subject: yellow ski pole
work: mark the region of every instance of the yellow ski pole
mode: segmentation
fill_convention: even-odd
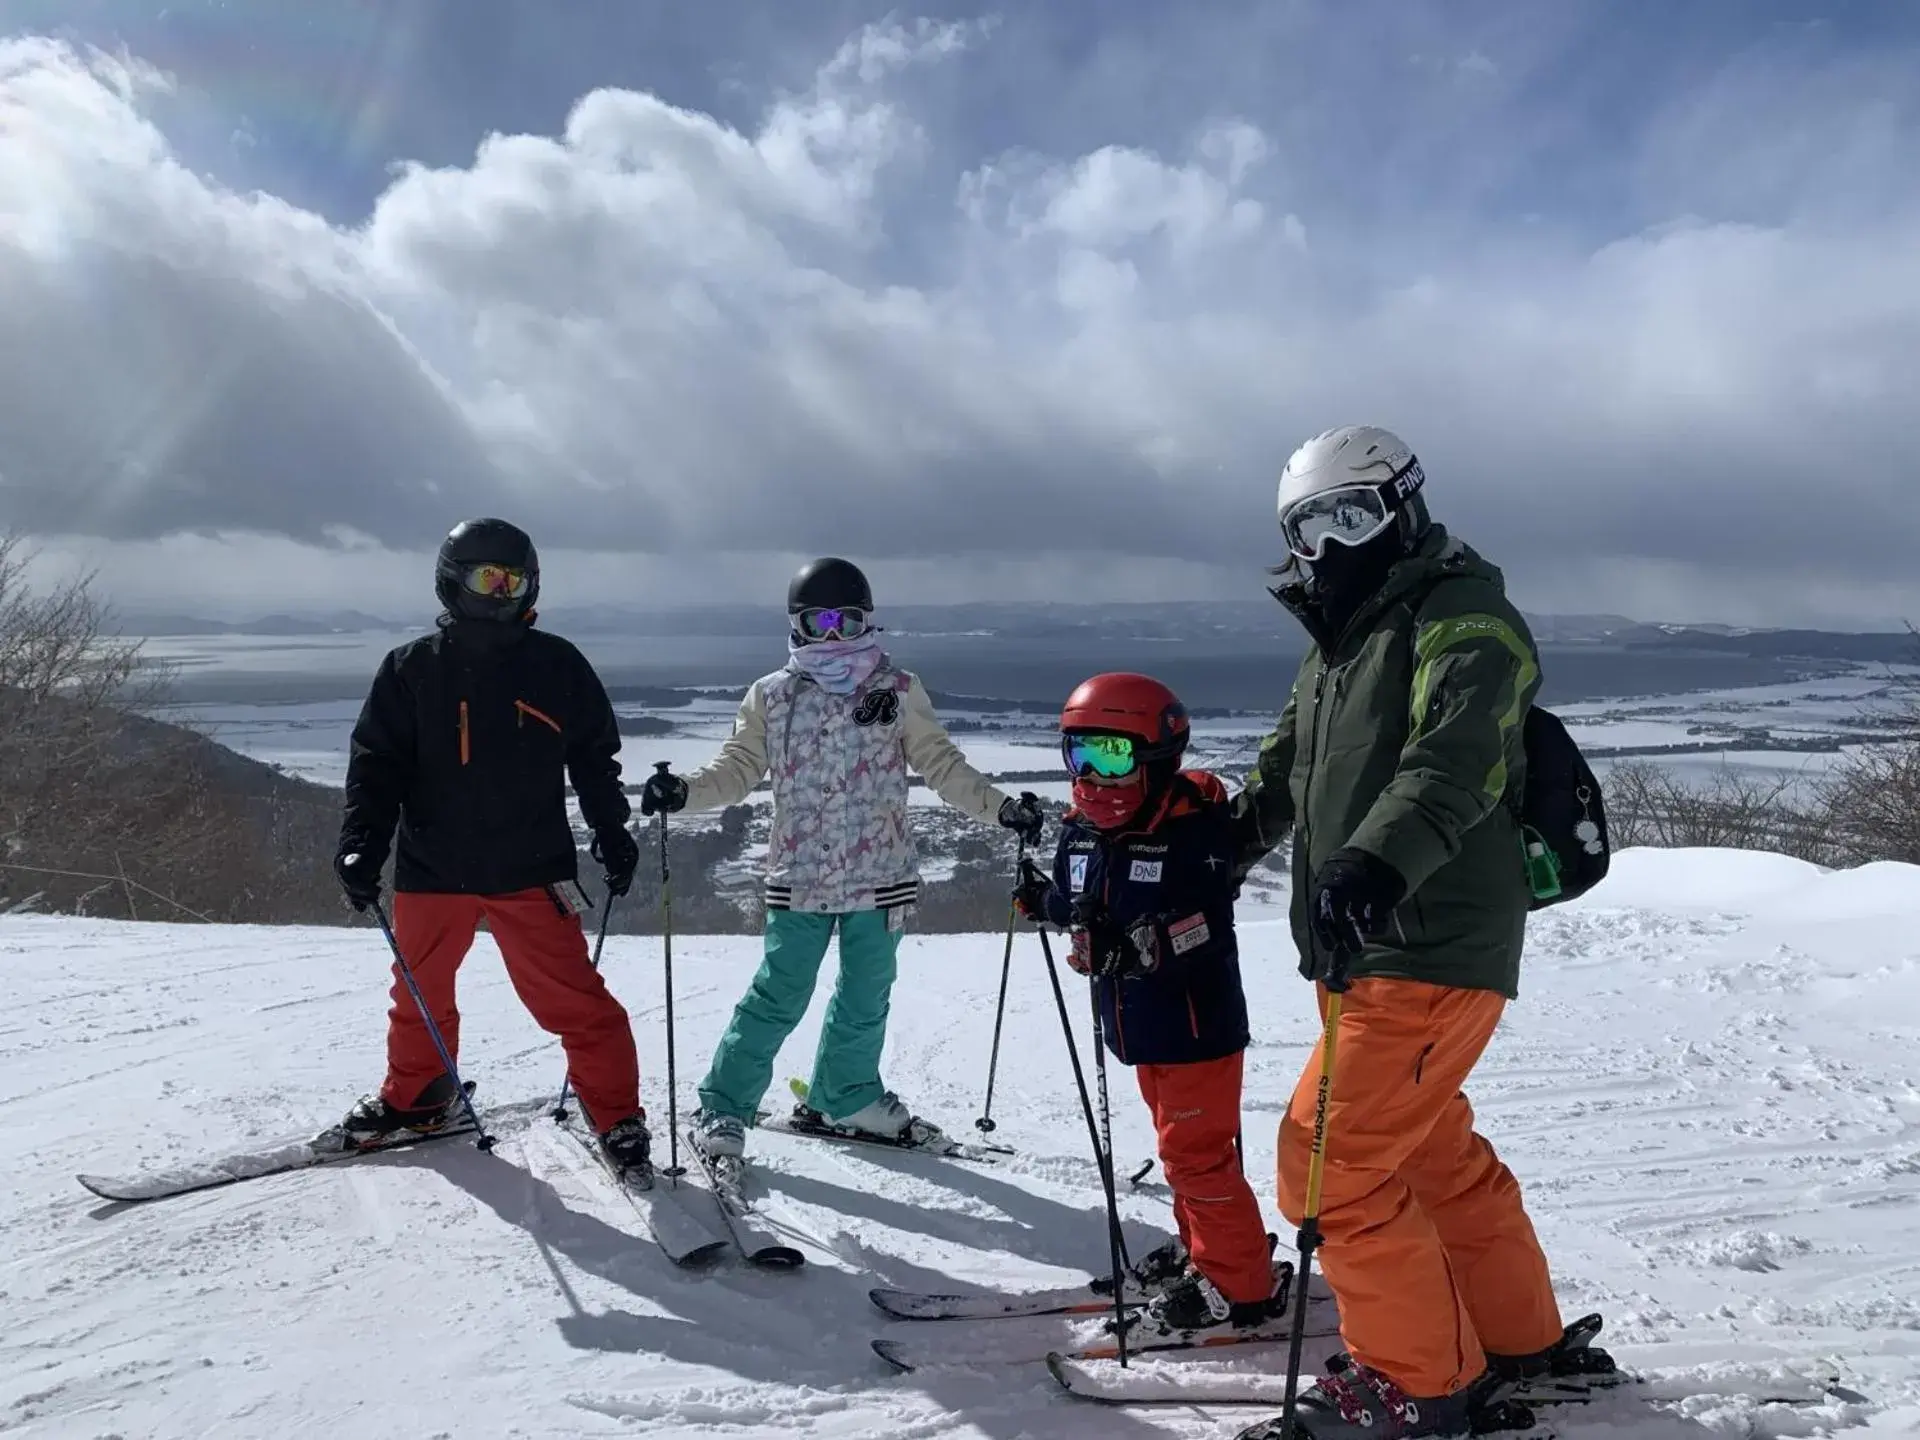
[[[1322,1044],[1321,1071],[1316,1092],[1314,1130],[1310,1153],[1304,1212],[1297,1239],[1299,1258],[1294,1313],[1282,1413],[1281,1440],[1294,1440],[1296,1433],[1296,1401],[1306,1323],[1312,1256],[1323,1240],[1318,1223],[1323,1181],[1330,1097],[1335,1077],[1338,1033],[1344,993],[1348,987],[1343,958],[1331,965],[1323,982],[1328,990]]]

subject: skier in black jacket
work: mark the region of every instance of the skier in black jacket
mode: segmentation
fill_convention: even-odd
[[[351,903],[361,911],[379,900],[382,870],[396,831],[394,934],[449,1048],[457,1056],[456,974],[484,917],[517,993],[541,1027],[561,1038],[580,1103],[614,1163],[636,1177],[648,1174],[650,1138],[638,1094],[637,1058],[628,1015],[591,964],[577,901],[577,854],[565,798],[570,776],[611,896],[627,893],[639,860],[617,757],[621,742],[610,700],[591,665],[569,641],[534,628],[539,561],[529,536],[503,520],[478,518],[456,526],[439,549],[435,589],[445,609],[435,633],[394,649],[382,662],[353,733],[336,873]],[[458,1100],[406,987],[395,974],[384,1086],[355,1106],[344,1124],[350,1136],[365,1138],[443,1124]]]

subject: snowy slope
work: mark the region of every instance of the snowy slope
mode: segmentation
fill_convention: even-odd
[[[172,1161],[316,1128],[378,1079],[385,976],[373,934],[180,927],[0,918],[0,1135],[10,1160],[0,1181],[0,1435],[77,1437],[803,1435],[823,1440],[1230,1435],[1258,1411],[1106,1410],[1060,1395],[1039,1365],[890,1374],[868,1347],[893,1328],[864,1298],[870,1285],[1057,1284],[1105,1263],[1099,1193],[1035,939],[1019,942],[995,1113],[1020,1158],[996,1171],[755,1137],[783,1219],[804,1236],[813,1264],[798,1274],[680,1273],[628,1233],[632,1215],[547,1121],[507,1122],[493,1157],[460,1141],[134,1208],[104,1207],[73,1183],[74,1172]],[[1522,997],[1471,1090],[1484,1126],[1526,1184],[1570,1317],[1598,1307],[1622,1360],[1663,1372],[1686,1417],[1625,1409],[1564,1417],[1568,1438],[1920,1434],[1920,872],[1889,866],[1831,876],[1764,854],[1630,852],[1597,897],[1538,917]],[[904,949],[887,1075],[924,1113],[966,1133],[980,1105],[1000,955],[999,937],[910,939]],[[1261,1039],[1249,1057],[1248,1163],[1271,1213],[1273,1128],[1316,1030],[1283,926],[1269,915],[1246,924],[1247,973]],[[464,1064],[496,1106],[549,1096],[561,1076],[559,1048],[521,1013],[484,938],[464,974]],[[756,958],[752,941],[687,937],[676,946],[683,1103]],[[636,1018],[652,1108],[665,1116],[658,945],[638,938],[610,943],[607,968]],[[1760,1408],[1739,1392],[1791,1386],[1793,1377],[1838,1376],[1874,1403]],[[1115,1128],[1122,1170],[1152,1153],[1143,1107],[1117,1072]],[[1125,1201],[1137,1244],[1169,1218],[1161,1195],[1146,1189]],[[824,994],[776,1074],[804,1074]],[[1084,992],[1067,973],[1074,1020],[1085,1046]],[[1274,1366],[1279,1352],[1243,1352],[1230,1363]]]

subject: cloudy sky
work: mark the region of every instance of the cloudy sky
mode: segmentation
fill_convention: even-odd
[[[1505,567],[1529,607],[1765,623],[1888,624],[1920,605],[1920,5],[1709,0],[1624,6],[1595,0],[1024,0],[919,13],[851,0],[170,0],[0,0],[0,406],[0,521],[94,564],[129,604],[410,607],[426,586],[422,557],[461,514],[504,513],[542,541],[550,596],[777,602],[797,558],[832,551],[872,563],[883,598],[1253,596],[1277,550],[1273,487],[1288,451],[1315,430],[1358,420],[1397,428],[1425,460],[1435,513]]]

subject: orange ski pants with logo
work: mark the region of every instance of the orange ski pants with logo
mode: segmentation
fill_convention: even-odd
[[[483,917],[502,955],[510,982],[539,1027],[560,1038],[582,1109],[597,1131],[639,1113],[637,1057],[629,1016],[592,966],[580,916],[562,910],[545,887],[498,895],[398,892],[393,897],[394,936],[451,1055],[457,1063],[460,1023],[456,1002],[456,977]],[[388,1069],[382,1093],[389,1104],[405,1109],[445,1072],[433,1042],[396,965],[389,1012]]]
[[[1563,1327],[1548,1269],[1514,1177],[1474,1126],[1474,1114],[1461,1087],[1490,1040],[1506,1002],[1499,993],[1376,977],[1355,980],[1344,996],[1327,1118],[1319,1224],[1325,1241],[1317,1256],[1339,1306],[1342,1340],[1357,1361],[1385,1375],[1412,1397],[1435,1398],[1453,1393],[1480,1377],[1488,1354],[1526,1355],[1557,1343]],[[1279,1128],[1278,1187],[1281,1210],[1295,1226],[1302,1221],[1323,1051],[1317,1046]],[[1327,995],[1319,988],[1323,1022]]]
[[[1257,1199],[1244,1176],[1239,1157],[1243,1053],[1237,1053],[1199,1063],[1137,1066],[1135,1078],[1154,1119],[1160,1162],[1173,1192],[1177,1231],[1194,1265],[1231,1302],[1255,1302],[1273,1293],[1271,1254]]]

